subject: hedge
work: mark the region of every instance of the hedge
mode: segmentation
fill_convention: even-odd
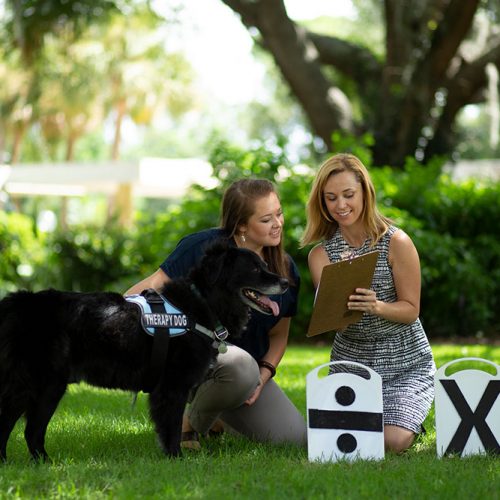
[[[285,239],[287,249],[299,266],[302,282],[298,315],[292,323],[291,339],[304,340],[312,308],[313,290],[307,266],[307,249],[299,249],[299,241],[305,225],[305,206],[315,169],[304,165],[291,165],[282,150],[268,151],[263,148],[247,151],[220,142],[214,149],[211,158],[215,176],[220,182],[216,188],[205,190],[195,184],[181,203],[166,205],[163,212],[138,211],[134,228],[129,231],[110,223],[105,227],[86,225],[47,235],[37,234],[36,227],[30,218],[21,214],[0,212],[0,295],[17,288],[38,289],[49,287],[84,291],[103,290],[125,291],[131,285],[154,271],[183,235],[218,224],[220,202],[224,188],[234,179],[243,176],[266,177],[277,183],[285,213]],[[441,171],[442,162],[423,167],[410,160],[404,170],[370,167],[382,211],[409,234],[419,251],[422,273],[421,319],[429,337],[481,336],[494,337],[500,333],[500,202],[500,182],[485,186],[476,182],[456,183]]]

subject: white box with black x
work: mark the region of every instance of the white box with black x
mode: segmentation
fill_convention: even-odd
[[[437,457],[450,454],[457,454],[463,456],[479,454],[489,451],[496,454],[500,453],[500,397],[500,366],[486,359],[469,357],[454,360],[444,365],[437,370],[435,376],[435,412]],[[474,368],[455,371],[460,367],[459,363],[465,366],[475,362]],[[493,374],[481,369],[489,366]]]
[[[383,412],[382,385],[381,378],[375,371],[359,363],[339,361],[327,363],[317,367],[308,373],[306,390],[307,394],[308,454],[309,461],[333,462],[343,459],[349,460],[362,459],[384,459]],[[320,372],[325,372],[328,366],[327,376],[321,376]]]

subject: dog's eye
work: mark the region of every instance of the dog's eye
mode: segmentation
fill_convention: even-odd
[[[263,269],[268,270],[269,267],[267,262],[259,259],[258,263],[254,261],[253,267],[250,263],[251,267],[250,271],[254,273],[260,272]]]

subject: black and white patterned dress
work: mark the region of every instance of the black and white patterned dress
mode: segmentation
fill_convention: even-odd
[[[420,432],[422,423],[427,415],[434,397],[434,380],[435,365],[428,340],[419,319],[410,324],[396,323],[364,312],[360,321],[335,334],[331,355],[331,361],[347,360],[361,363],[373,369],[382,377],[383,389],[384,424],[400,426],[416,433]],[[388,258],[390,239],[398,229],[392,225],[374,247],[370,247],[371,240],[366,240],[362,247],[355,249],[349,246],[338,229],[330,240],[324,242],[324,247],[331,262],[337,262],[353,251],[356,257],[377,249],[379,253],[372,285],[378,299],[387,302],[393,302],[397,300],[392,271]]]

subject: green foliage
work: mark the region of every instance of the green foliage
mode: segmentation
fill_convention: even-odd
[[[357,137],[351,134],[336,132],[332,133],[332,143],[334,152],[343,152],[352,154],[358,157],[367,168],[372,164],[372,153],[370,149],[374,144],[374,140],[372,135],[367,133],[360,137]]]
[[[43,43],[43,37],[48,33],[62,31],[71,27],[76,33],[80,33],[85,26],[92,22],[103,22],[109,13],[117,10],[117,4],[109,0],[61,0],[49,1],[27,0],[20,4],[11,0],[4,3],[11,12],[11,21],[7,23],[7,28],[16,42],[21,42],[21,46],[25,59],[30,62],[34,59],[34,52],[39,51]],[[122,4],[130,3],[126,0]]]
[[[135,265],[134,254],[130,252],[133,243],[128,233],[113,223],[105,227],[90,225],[77,226],[64,231],[57,231],[47,239],[47,255],[43,265],[39,266],[40,285],[66,290],[83,291],[100,291],[104,290],[123,291],[119,286],[130,286],[126,276]]]
[[[285,212],[284,240],[286,248],[298,265],[301,276],[301,287],[298,313],[292,324],[291,339],[304,340],[313,306],[313,289],[307,263],[308,248],[300,249],[299,243],[305,227],[305,207],[315,170],[303,165],[290,165],[283,148],[276,146],[270,151],[262,147],[245,150],[223,142],[216,142],[210,158],[217,183],[215,187],[207,190],[193,185],[180,203],[148,205],[148,209],[137,213],[135,227],[130,231],[110,223],[105,227],[87,225],[73,228],[50,236],[36,235],[30,219],[21,216],[1,214],[0,223],[0,242],[3,257],[0,263],[0,294],[15,287],[37,289],[49,286],[83,291],[108,289],[123,292],[136,282],[154,272],[183,236],[196,231],[218,225],[221,199],[225,188],[236,179],[243,177],[264,177],[276,182]],[[404,170],[370,167],[382,211],[411,236],[420,255],[422,279],[421,318],[429,337],[446,336],[496,336],[500,331],[500,211],[500,184],[482,185],[471,181],[458,184],[442,173],[442,161],[438,159],[425,168],[410,159]],[[370,165],[369,138],[365,144],[355,144],[347,138],[338,137],[338,146],[353,151]],[[28,270],[33,269],[31,276],[19,274]]]
[[[434,335],[481,335],[482,330],[494,329],[498,331],[499,326],[498,305],[498,281],[493,278],[488,269],[482,266],[478,254],[479,248],[470,248],[467,240],[456,238],[430,231],[415,234],[414,241],[425,263],[422,267],[422,317],[426,328]]]
[[[500,248],[498,237],[500,230],[500,183],[485,186],[471,180],[463,183],[454,183],[448,175],[442,173],[442,160],[436,158],[426,169],[410,159],[403,171],[395,171],[388,168],[374,170],[373,176],[385,214],[390,217],[411,236],[420,254],[422,271],[422,287],[421,316],[428,333],[434,336],[441,335],[492,335],[500,332],[500,288],[499,284]]]
[[[218,225],[218,215],[220,199],[212,189],[203,194],[203,189],[198,186],[193,186],[183,202],[179,205],[171,205],[166,207],[165,211],[157,214],[142,212],[138,213],[136,223],[132,235],[132,240],[135,265],[133,269],[133,277],[126,288],[155,271],[166,257],[171,253],[180,239],[188,234],[199,230]]]
[[[271,151],[262,146],[252,149],[243,149],[237,146],[232,145],[222,140],[215,144],[210,155],[209,160],[212,164],[214,169],[214,175],[221,183],[220,188],[222,192],[227,185],[240,178],[253,176],[262,178],[266,178],[272,181],[276,181],[280,166],[289,167],[289,163],[282,149],[278,147]]]
[[[427,228],[440,232],[446,232],[455,237],[461,237],[472,239],[482,234],[498,234],[500,227],[500,205],[499,200],[500,186],[497,182],[490,185],[483,185],[472,179],[461,183],[454,182],[449,175],[442,173],[443,159],[435,159],[428,167],[424,168],[414,160],[409,160],[403,172],[397,172],[390,169],[385,169],[385,178],[374,179],[384,193],[382,198],[386,204],[391,204],[407,211],[422,221]]]
[[[30,280],[35,268],[41,259],[42,251],[42,243],[36,236],[32,219],[24,215],[15,213],[8,213],[0,210],[0,297],[8,291],[21,288],[29,288]]]

